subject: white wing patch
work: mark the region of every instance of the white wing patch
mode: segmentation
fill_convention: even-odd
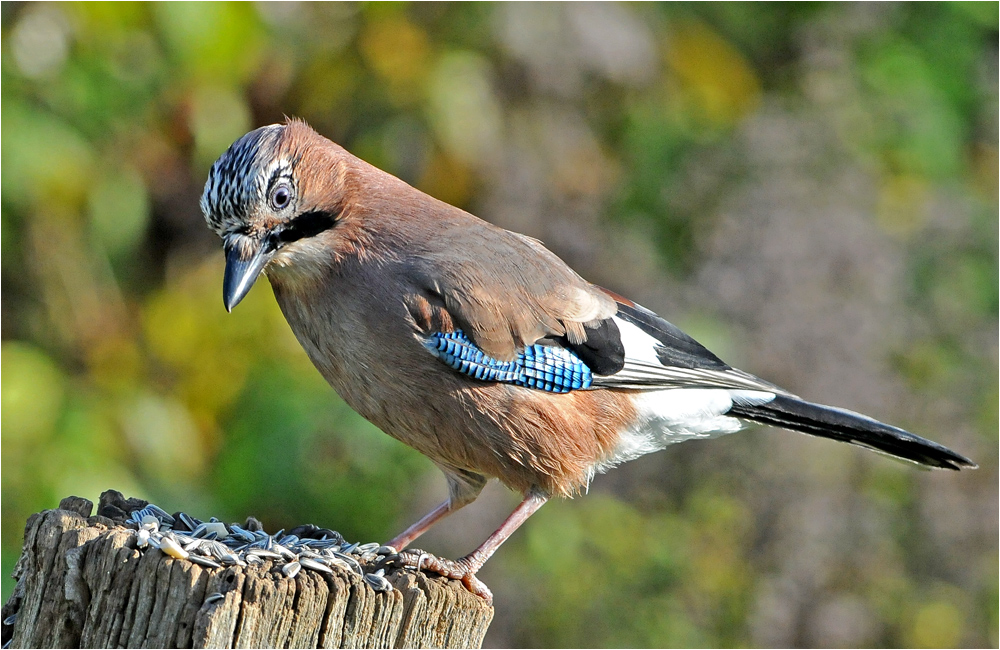
[[[625,351],[626,365],[622,372],[629,369],[630,362],[638,362],[643,365],[650,364],[662,367],[655,349],[663,344],[632,323],[615,316],[613,319],[619,330],[620,337]],[[621,373],[616,373],[616,377]]]
[[[786,395],[790,394],[776,386],[735,368],[717,369],[701,367],[693,368],[663,365],[656,351],[663,347],[662,343],[631,322],[615,316],[614,320],[618,327],[625,354],[625,364],[622,370],[610,376],[595,376],[593,388],[619,388],[650,391],[658,391],[670,388],[722,388],[739,390],[764,391]]]

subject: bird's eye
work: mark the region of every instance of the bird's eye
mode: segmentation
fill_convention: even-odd
[[[283,183],[279,184],[272,190],[270,200],[271,206],[276,210],[281,210],[287,207],[291,201],[291,190],[289,186]]]

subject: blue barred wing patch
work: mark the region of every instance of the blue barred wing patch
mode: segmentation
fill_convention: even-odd
[[[556,393],[565,393],[574,390],[590,388],[593,377],[591,369],[571,351],[563,347],[534,344],[528,347],[512,361],[502,361],[489,356],[480,349],[460,330],[448,333],[435,333],[425,338],[423,343],[428,350],[453,369],[480,380],[503,382]]]

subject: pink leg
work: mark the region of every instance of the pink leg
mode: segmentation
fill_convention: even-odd
[[[477,572],[510,535],[547,501],[548,497],[533,494],[529,494],[496,531],[471,553],[457,560],[446,560],[415,550],[400,553],[398,558],[403,565],[431,571],[449,578],[461,580],[469,591],[482,597],[492,604],[492,595],[488,588],[474,576]],[[440,506],[410,529],[416,529],[427,520],[424,530],[432,523],[443,516],[447,512],[438,513]],[[399,537],[404,537],[410,530]]]
[[[528,495],[495,532],[491,535],[475,550],[460,560],[465,560],[471,570],[471,574],[477,572],[500,546],[508,539],[510,535],[547,501],[548,497],[536,495]]]
[[[428,530],[438,521],[452,512],[451,504],[451,500],[446,500],[435,508],[429,513],[391,540],[388,545],[398,550],[402,550],[409,546],[416,539]]]
[[[439,465],[448,481],[449,491],[449,498],[408,528],[391,540],[388,545],[398,550],[403,550],[440,520],[449,514],[458,510],[471,503],[476,499],[487,482],[486,478],[473,472],[467,471],[444,465]]]

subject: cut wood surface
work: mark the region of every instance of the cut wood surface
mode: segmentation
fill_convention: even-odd
[[[181,648],[244,647],[270,648],[301,647],[346,648],[375,647],[480,647],[493,615],[492,607],[466,590],[461,583],[407,569],[387,569],[384,577],[394,588],[377,592],[358,572],[336,565],[328,572],[303,569],[290,578],[272,561],[215,568],[168,556],[159,549],[137,545],[137,526],[125,522],[130,511],[147,504],[110,490],[102,495],[97,516],[91,516],[92,502],[75,496],[62,500],[59,508],[32,515],[26,524],[23,551],[13,574],[18,586],[3,608],[3,642],[11,647],[177,647]]]

